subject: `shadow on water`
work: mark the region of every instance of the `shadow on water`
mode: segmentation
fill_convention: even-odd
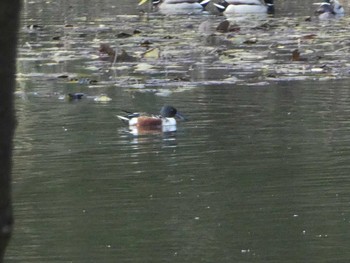
[[[141,16],[126,2],[117,7],[113,1],[107,1],[81,6],[79,0],[58,5],[40,1],[30,1],[24,5],[23,24],[44,24],[43,29],[33,32],[21,32],[21,43],[18,61],[18,88],[16,101],[18,126],[16,134],[13,183],[16,230],[7,254],[7,262],[347,262],[348,255],[349,197],[349,99],[346,46],[346,20],[333,22],[339,32],[329,37],[330,28],[324,25],[317,38],[301,39],[299,33],[315,32],[316,20],[304,28],[304,18],[283,18],[284,27],[276,26],[279,18],[272,19],[269,25],[279,33],[288,31],[291,38],[283,39],[271,29],[249,29],[249,34],[216,34],[212,40],[194,31],[200,23],[209,19],[214,25],[223,19],[214,15],[181,17]],[[173,133],[132,134],[116,117],[121,109],[155,112],[164,104],[174,105],[191,120],[177,124],[177,131]],[[139,61],[116,64],[100,60],[98,51],[100,42],[108,43],[119,51],[124,49],[135,57],[151,48],[160,49],[160,58],[157,51],[142,57]],[[311,63],[290,62],[289,55],[300,39],[304,51],[323,48],[322,59],[311,56]],[[278,6],[286,14],[297,13],[299,7],[285,1]],[[70,101],[64,95],[78,92],[84,94],[81,99]],[[294,31],[289,26],[300,20],[302,25]],[[120,32],[132,34],[126,38],[118,38]],[[111,101],[97,100],[104,93]],[[266,50],[269,37],[275,44]],[[331,70],[319,67],[326,61]],[[147,41],[157,44],[146,48]],[[328,43],[333,36],[336,43]],[[332,62],[333,55],[340,59]]]

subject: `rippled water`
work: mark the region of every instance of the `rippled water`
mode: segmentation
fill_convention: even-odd
[[[220,84],[206,81],[183,85],[150,85],[149,89],[136,89],[112,84],[107,75],[86,69],[88,58],[48,65],[45,57],[51,44],[39,42],[45,52],[38,52],[38,59],[33,62],[20,57],[19,71],[25,75],[19,79],[19,92],[16,101],[19,126],[16,131],[13,182],[16,229],[7,254],[7,262],[291,262],[347,262],[349,258],[350,188],[349,172],[350,139],[349,128],[350,96],[347,80],[311,81],[272,81],[268,83],[232,83]],[[116,117],[122,109],[155,112],[165,103],[176,106],[189,120],[178,124],[178,131],[171,135],[156,133],[132,136]],[[101,81],[97,86],[76,84],[57,79],[57,74],[89,74]],[[72,91],[85,93],[91,96],[80,101],[60,100],[59,96]],[[97,16],[114,11],[98,5],[101,10],[82,7],[82,12]],[[91,45],[83,42],[66,48],[70,52],[85,52]],[[93,97],[105,92],[113,100],[107,103],[94,102]],[[38,14],[33,19],[40,20],[43,5],[27,7]],[[197,74],[207,72],[198,70],[193,80],[211,79]],[[22,34],[22,45],[28,37]],[[45,72],[45,77],[34,75]]]

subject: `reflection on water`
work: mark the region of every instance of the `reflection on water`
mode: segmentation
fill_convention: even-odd
[[[139,127],[134,125],[128,127],[128,133],[136,137],[144,135],[162,135],[162,134],[166,137],[170,137],[174,134],[175,134],[177,129],[177,125],[176,124],[174,125],[162,125],[162,127]]]
[[[160,129],[154,130],[144,129],[146,130],[141,130],[137,127],[131,126],[132,127],[125,128],[121,128],[119,131],[120,136],[124,137],[125,138],[129,138],[131,144],[143,144],[147,142],[151,141],[154,139],[163,141],[165,145],[171,146],[175,146],[176,144],[176,140],[177,130],[176,126],[164,127]]]
[[[36,80],[29,78],[18,81],[23,92],[17,97],[16,104],[19,125],[16,132],[13,182],[16,229],[7,254],[7,262],[291,262],[345,262],[349,259],[350,187],[348,176],[350,145],[349,127],[350,95],[347,81],[272,82],[262,85],[243,85],[234,81],[219,85],[213,84],[183,88],[159,87],[157,91],[168,92],[166,96],[160,96],[151,89],[126,89],[114,85],[87,86],[45,79]],[[175,133],[131,134],[115,116],[124,108],[154,112],[165,104],[172,104],[191,120],[178,123]],[[61,94],[80,91],[89,94],[99,94],[103,89],[113,100],[103,104],[87,98],[76,101],[58,100]],[[78,71],[81,60],[66,62],[45,68],[50,73]],[[43,65],[36,61],[27,65],[37,65],[22,70],[42,72]],[[45,12],[47,5],[42,3],[31,12]],[[112,11],[97,3],[97,8]],[[80,9],[96,14],[82,5]]]

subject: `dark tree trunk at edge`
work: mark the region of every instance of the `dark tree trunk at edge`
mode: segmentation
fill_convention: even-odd
[[[15,120],[13,94],[15,85],[16,59],[17,37],[20,6],[21,1],[17,0],[0,0],[0,7],[0,79],[1,83],[0,90],[0,263],[3,263],[5,250],[11,236],[13,225],[13,220],[11,200],[11,180],[13,136],[15,127]]]

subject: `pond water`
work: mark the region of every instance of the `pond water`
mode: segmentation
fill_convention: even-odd
[[[16,104],[18,123],[15,141],[13,181],[13,194],[16,222],[15,231],[6,255],[6,262],[274,262],[349,262],[350,182],[349,176],[350,136],[350,93],[348,85],[350,60],[346,47],[350,40],[345,32],[350,20],[330,21],[321,25],[321,34],[316,29],[321,21],[304,22],[304,17],[312,12],[311,1],[278,1],[276,17],[269,22],[273,31],[241,26],[240,32],[211,35],[198,32],[198,26],[209,20],[211,30],[225,18],[212,13],[196,16],[162,16],[158,14],[139,14],[136,1],[98,1],[62,1],[58,3],[34,0],[24,2],[19,48]],[[173,105],[190,120],[178,123],[177,133],[167,134],[155,132],[135,136],[115,117],[124,109],[157,113],[163,104]],[[139,57],[137,62],[126,61],[112,64],[99,58],[99,43],[108,43],[119,52],[123,48],[128,54]],[[310,35],[312,31],[319,36],[301,44],[302,54],[312,56],[322,50],[322,59],[290,62],[291,50],[301,46],[295,35]],[[75,92],[85,93],[83,99],[76,101],[65,100],[64,95]],[[147,54],[146,40],[162,55]],[[106,94],[112,101],[95,101],[102,94]],[[26,27],[33,24],[43,26],[35,31]],[[345,33],[325,35],[333,30]],[[259,41],[245,42],[256,37]],[[296,23],[303,24],[295,30]]]

